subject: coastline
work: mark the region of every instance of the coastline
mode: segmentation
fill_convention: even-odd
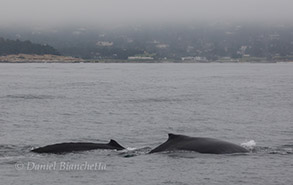
[[[16,55],[12,55],[0,56],[0,63],[77,63],[84,62],[84,60],[83,59],[67,56],[63,56],[47,54],[43,55],[27,54],[18,54]]]
[[[274,61],[260,60],[250,60],[246,59],[232,60],[222,60],[208,61],[186,60],[176,60],[172,59],[168,60],[165,59],[161,60],[133,60],[111,59],[84,59],[67,56],[51,55],[49,54],[43,55],[17,54],[19,55],[14,55],[0,56],[0,63],[289,63],[293,62],[293,61],[273,60]]]

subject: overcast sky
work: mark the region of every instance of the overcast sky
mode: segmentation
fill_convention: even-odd
[[[79,23],[102,24],[109,23],[114,24],[118,23],[131,22],[137,23],[144,22],[152,23],[153,22],[187,22],[193,20],[199,20],[203,21],[208,20],[251,20],[266,21],[270,20],[275,21],[293,21],[293,0],[0,0],[0,24],[17,24],[21,23],[26,24],[62,24]]]

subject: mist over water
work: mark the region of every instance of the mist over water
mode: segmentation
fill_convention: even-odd
[[[28,40],[37,44],[48,45],[54,49],[63,56],[70,56],[85,59],[101,60],[108,59],[127,60],[134,57],[146,57],[157,60],[164,60],[169,59],[179,61],[186,57],[197,58],[201,61],[211,61],[231,59],[237,61],[247,56],[260,61],[292,61],[292,49],[293,45],[292,36],[293,25],[291,19],[293,15],[291,10],[292,2],[288,0],[275,1],[271,0],[224,0],[220,1],[214,0],[162,0],[158,1],[152,0],[126,0],[122,1],[110,0],[87,0],[83,1],[55,0],[50,1],[40,0],[29,0],[25,1],[15,0],[10,1],[5,0],[1,2],[0,21],[0,39],[2,47],[8,48],[5,44],[8,39],[24,41]],[[1,49],[0,55],[19,54],[18,45],[9,50]],[[5,61],[12,60],[5,57]]]
[[[293,16],[291,9],[293,5],[292,1],[288,0],[280,0],[276,1],[272,0],[223,0],[219,1],[215,0],[162,0],[158,1],[154,0],[125,0],[121,1],[111,0],[101,0],[97,1],[91,0],[78,1],[66,0],[53,0],[49,1],[43,0],[28,0],[24,1],[16,0],[1,0],[0,25],[39,25],[43,26],[66,25],[76,24],[74,25],[113,26],[127,24],[143,24],[147,23],[151,24],[162,23],[176,23],[200,21],[244,21],[280,22],[289,22]]]

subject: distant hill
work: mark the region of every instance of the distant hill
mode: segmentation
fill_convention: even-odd
[[[0,56],[15,54],[35,54],[40,55],[49,54],[56,55],[60,55],[58,51],[52,47],[48,45],[46,45],[36,44],[29,41],[12,40],[6,39],[0,37]]]

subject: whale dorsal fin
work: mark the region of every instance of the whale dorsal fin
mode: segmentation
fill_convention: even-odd
[[[107,144],[109,145],[120,148],[124,148],[123,149],[125,148],[122,146],[116,141],[112,139],[111,139],[109,143]]]
[[[175,134],[171,133],[169,133],[168,136],[168,140],[178,138],[180,135]]]

